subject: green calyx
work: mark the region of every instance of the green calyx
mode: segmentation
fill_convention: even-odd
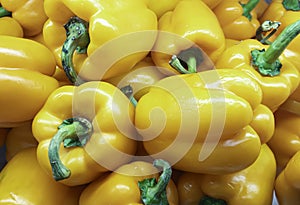
[[[252,19],[251,11],[254,9],[259,2],[259,0],[250,0],[245,4],[241,4],[240,2],[241,7],[242,5],[243,11],[243,16],[247,17],[250,22]]]
[[[81,147],[85,145],[89,139],[92,134],[93,129],[91,123],[87,119],[78,117],[79,118],[72,118],[64,120],[58,128],[57,132],[51,140],[49,145],[48,152],[48,157],[51,165],[53,177],[56,181],[62,180],[70,177],[71,173],[69,169],[63,165],[60,159],[59,155],[59,151],[61,143],[63,143],[65,148],[74,147]]]
[[[217,199],[207,196],[203,196],[205,197],[202,197],[199,203],[199,205],[227,205],[226,201],[225,201],[221,199]]]
[[[11,16],[13,14],[11,12],[6,10],[5,8],[1,7],[1,4],[0,7],[0,18],[3,17],[7,16]]]
[[[284,50],[295,37],[299,34],[300,30],[300,20],[299,20],[295,22],[286,27],[268,48],[267,50],[263,49],[262,50],[258,50],[256,49],[251,51],[252,63],[253,66],[259,71],[261,75],[266,76],[276,76],[280,74],[280,70],[282,66],[281,62],[279,61],[279,57],[283,52]]]
[[[87,52],[87,46],[89,45],[90,41],[88,30],[88,23],[85,21],[77,17],[72,17],[64,26],[64,27],[66,31],[66,40],[63,45],[62,48],[61,56],[62,64],[64,70],[69,80],[76,85],[79,85],[85,82],[80,78],[78,76],[75,70],[73,63],[73,56],[75,51],[78,53],[82,54]]]
[[[199,48],[195,47],[192,47],[182,51],[177,55],[173,55],[170,61],[169,60],[169,65],[182,74],[196,73],[197,72],[197,68],[203,61],[204,60],[202,52]]]
[[[286,10],[299,11],[300,9],[300,4],[299,0],[283,0],[282,3],[284,7]]]
[[[141,181],[138,182],[138,185],[141,191],[141,199],[144,205],[168,205],[169,203],[167,197],[166,188],[171,178],[172,172],[171,166],[165,161],[161,159],[155,159],[153,163],[154,167],[162,167],[163,171],[158,180],[158,181],[154,178],[145,179]]]

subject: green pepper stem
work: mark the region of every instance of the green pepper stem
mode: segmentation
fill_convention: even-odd
[[[171,66],[180,73],[183,74],[195,73],[197,72],[197,68],[203,61],[203,55],[201,50],[197,47],[192,47],[185,50],[181,51],[180,51],[178,55],[173,55],[170,61],[169,60],[169,65]]]
[[[83,118],[69,118],[71,119],[64,120],[58,128],[58,130],[51,140],[48,149],[48,155],[52,171],[53,178],[57,181],[65,179],[70,177],[71,171],[66,167],[64,165],[60,159],[59,152],[60,146],[62,142],[67,139],[71,139],[71,141],[76,142],[72,144],[75,146],[84,146],[91,135],[93,130],[91,123],[87,120]]]
[[[299,34],[300,30],[300,20],[299,20],[295,22],[286,27],[279,35],[271,44],[268,48],[267,50],[261,49],[263,50],[258,50],[256,49],[251,51],[252,59],[252,64],[256,67],[257,67],[259,72],[263,75],[275,76],[280,74],[280,69],[282,65],[279,60],[279,56],[283,53],[284,50],[295,37]]]
[[[155,159],[153,163],[154,166],[158,168],[163,168],[163,171],[158,180],[158,182],[155,187],[148,189],[148,193],[150,196],[154,196],[158,194],[156,193],[160,193],[166,190],[166,188],[171,178],[172,172],[171,165],[170,167],[169,163],[161,159]]]
[[[271,36],[273,36],[280,26],[281,24],[280,22],[267,20],[260,25],[256,31],[256,39],[261,42],[261,43],[266,45],[270,45],[272,42],[268,40]],[[271,31],[267,36],[264,36],[264,33],[268,32]]]
[[[89,44],[90,40],[88,32],[88,23],[77,17],[72,17],[64,26],[66,33],[67,38],[62,47],[61,57],[62,63],[63,68],[69,80],[76,85],[79,85],[85,82],[79,77],[78,76],[75,70],[73,63],[73,57],[75,50],[79,53],[86,53],[88,44]]]
[[[9,16],[10,16],[13,14],[9,11],[8,11],[4,8],[0,6],[0,17]]]
[[[199,203],[199,205],[227,205],[226,201],[225,201],[221,199],[217,199],[207,196],[203,196],[205,197],[202,197]]]
[[[163,169],[162,173],[159,178],[157,184],[155,178],[148,179],[138,182],[138,184],[141,190],[141,198],[144,204],[145,205],[158,205],[156,204],[163,205],[169,205],[166,192],[166,188],[171,178],[172,174],[172,169],[169,163],[161,159],[155,159],[152,164],[156,167],[162,167]]]
[[[241,4],[241,5],[243,9],[243,16],[247,17],[250,22],[252,19],[251,11],[256,7],[259,2],[259,0],[250,0],[245,4]]]
[[[196,47],[192,47],[182,51],[177,55],[173,55],[170,60],[169,63],[170,67],[171,66],[180,73],[183,74],[196,73],[198,65],[202,63],[203,59],[202,51],[198,48]],[[185,67],[186,65],[187,67],[187,68]]]
[[[126,96],[134,106],[135,108],[137,104],[137,100],[134,98],[133,94],[133,90],[132,86],[128,85],[126,86],[125,86],[119,89],[126,95]]]
[[[286,10],[299,11],[300,9],[300,4],[299,0],[283,0],[282,3],[284,7]]]

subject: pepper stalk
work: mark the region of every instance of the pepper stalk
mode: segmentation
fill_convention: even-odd
[[[259,2],[259,0],[250,0],[245,4],[240,3],[243,9],[243,16],[247,17],[250,22],[252,19],[251,11],[254,9]]]
[[[171,178],[172,173],[172,169],[169,163],[164,160],[160,159],[155,159],[153,163],[154,167],[162,167],[163,171],[158,180],[157,182],[155,178],[153,178],[145,179],[141,181],[138,182],[138,185],[141,191],[141,198],[144,204],[145,205],[169,205],[167,197],[166,188]]]
[[[270,45],[272,42],[268,40],[270,37],[274,35],[277,31],[281,24],[281,22],[276,21],[266,20],[260,25],[256,31],[256,39],[261,42],[261,43],[266,45]],[[270,33],[266,36],[264,36],[264,33],[266,33],[268,32]]]
[[[267,50],[264,49],[260,50],[256,49],[251,51],[252,62],[253,66],[257,68],[261,75],[268,76],[275,76],[280,74],[280,70],[282,66],[281,61],[280,63],[279,57],[283,52],[284,50],[295,37],[299,34],[300,30],[300,20],[299,20],[295,22],[286,27],[274,41],[268,48]]]
[[[126,95],[126,96],[134,106],[135,108],[137,104],[138,103],[134,96],[133,95],[133,90],[132,86],[128,85],[126,86],[125,86],[119,89]]]
[[[63,45],[61,55],[62,65],[65,72],[69,80],[76,85],[79,85],[85,82],[85,81],[80,78],[77,74],[74,67],[73,62],[73,56],[75,51],[82,54],[87,52],[87,48],[90,42],[90,39],[88,31],[88,23],[78,17],[71,17],[70,19],[64,26],[66,33],[67,38]]]
[[[170,61],[169,62],[170,66],[171,66],[180,73],[183,74],[196,73],[197,71],[197,67],[201,64],[203,60],[203,56],[202,52],[199,48],[195,47],[192,47],[185,50],[182,50],[178,55],[174,55],[172,56]]]
[[[49,160],[51,165],[53,177],[56,181],[62,180],[67,178],[71,175],[71,171],[63,164],[59,156],[59,151],[61,143],[64,143],[65,148],[78,146],[80,147],[84,146],[87,142],[91,135],[93,130],[91,122],[84,118],[79,117],[77,118],[71,118],[64,120],[60,126],[58,127],[58,131],[51,140],[49,145],[48,154]]]

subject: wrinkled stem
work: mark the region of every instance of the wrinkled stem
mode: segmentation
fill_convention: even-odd
[[[282,3],[284,7],[286,10],[299,11],[300,9],[300,4],[299,0],[283,0]]]
[[[280,26],[281,24],[280,22],[274,21],[266,20],[259,26],[256,32],[256,39],[261,42],[261,43],[266,45],[270,45],[272,42],[268,40],[271,36],[273,36]],[[268,32],[271,31],[266,37],[264,34],[264,33]]]
[[[138,182],[138,185],[141,190],[141,198],[144,204],[145,205],[169,205],[166,192],[166,188],[171,178],[172,173],[172,169],[169,163],[161,159],[155,159],[153,163],[154,167],[162,167],[163,171],[159,178],[157,183],[155,178],[148,179]]]
[[[134,98],[133,94],[133,90],[131,86],[130,85],[126,85],[128,86],[125,86],[119,89],[126,95],[126,96],[134,106],[135,108],[137,104],[137,100]]]
[[[216,199],[208,196],[204,196],[203,198],[202,196],[200,203],[199,201],[199,205],[227,205],[226,201],[225,201],[221,199]]]
[[[295,22],[286,27],[274,41],[268,48],[267,50],[261,49],[263,50],[258,50],[256,49],[251,51],[252,61],[253,66],[256,67],[261,74],[267,76],[275,76],[280,74],[280,69],[282,66],[281,62],[279,61],[279,57],[283,52],[284,50],[295,37],[299,34],[300,30],[300,20],[299,20]]]
[[[251,12],[256,6],[259,2],[259,0],[250,0],[245,4],[241,4],[241,5],[243,9],[243,16],[247,17],[250,22],[252,19],[252,15],[250,14]]]
[[[183,74],[196,73],[197,71],[197,67],[202,63],[203,59],[202,51],[198,48],[196,47],[192,47],[182,51],[177,55],[173,55],[170,61],[169,62],[170,65],[180,73]]]
[[[73,83],[77,85],[84,83],[84,81],[78,77],[73,64],[73,57],[75,50],[79,53],[86,53],[88,44],[89,44],[90,40],[88,32],[88,23],[77,17],[72,17],[64,26],[66,33],[67,38],[63,45],[61,54],[62,64],[64,70],[69,80]]]
[[[53,178],[57,181],[62,180],[68,178],[71,174],[70,170],[66,167],[64,165],[60,159],[59,152],[60,147],[61,143],[65,143],[65,147],[84,146],[91,135],[93,130],[91,123],[87,120],[83,118],[69,118],[71,119],[64,120],[62,124],[58,127],[58,131],[51,140],[49,146],[48,151],[48,155],[52,170]]]
[[[0,6],[0,17],[9,16],[10,16],[13,14],[9,11],[8,11],[4,8]]]

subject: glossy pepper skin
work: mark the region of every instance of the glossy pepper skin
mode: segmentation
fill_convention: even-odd
[[[159,164],[157,160],[152,163],[144,161],[134,161],[120,167],[113,172],[94,181],[85,188],[80,197],[79,204],[82,205],[103,205],[107,204],[116,205],[122,204],[127,205],[148,205],[152,204],[173,205],[178,205],[178,195],[176,186],[172,179],[170,179],[172,173],[171,171],[171,167],[167,168],[164,167],[161,175],[159,177]],[[149,181],[147,180],[152,179],[158,183],[147,191],[143,185],[148,185],[143,183]],[[155,198],[160,200],[165,193],[166,197],[165,200],[153,202],[147,200],[143,201],[143,196],[147,196],[148,199]],[[161,193],[163,190],[164,194]]]
[[[32,147],[37,147],[38,143],[34,137],[32,133],[32,129],[31,122],[32,121],[20,126],[12,128],[8,131],[6,141],[5,140],[6,154],[5,152],[6,160],[8,161],[14,157],[17,153],[24,149]]]
[[[23,68],[29,70],[36,71],[49,76],[52,75],[55,71],[56,64],[54,56],[50,50],[45,46],[35,41],[29,39],[11,36],[5,36],[1,35],[0,38],[0,66],[8,68]]]
[[[260,19],[261,22],[268,20],[277,21],[281,23],[280,27],[279,27],[277,32],[270,38],[272,42],[286,27],[300,19],[300,9],[298,1],[290,0],[276,0],[271,2],[271,3],[266,10],[263,15]],[[298,36],[293,39],[293,41],[287,46],[286,51],[282,54],[287,58],[300,70],[300,64],[298,59],[300,58],[300,49],[299,51],[300,36]],[[294,6],[293,7],[293,9],[288,7],[288,5]]]
[[[58,82],[50,76],[54,72],[55,66],[55,60],[51,52],[43,45],[28,39],[2,35],[0,38],[0,91],[1,95],[6,97],[1,99],[0,106],[1,117],[0,118],[0,127],[14,127],[31,120],[43,105],[50,93],[58,87]]]
[[[39,164],[36,157],[36,148],[29,148],[23,150],[16,155],[8,162],[0,173],[0,203],[4,205],[19,204],[28,204],[37,205],[42,204],[49,205],[58,204],[73,205],[77,204],[80,195],[83,187],[69,187],[54,181],[50,176],[46,174]]]
[[[23,37],[23,29],[19,23],[14,18],[7,16],[0,18],[0,35],[5,35],[19,37]]]
[[[261,144],[267,143],[272,139],[275,129],[275,120],[274,113],[266,106],[262,104],[259,104],[253,111],[253,118],[251,123],[249,124],[252,126],[259,136],[261,141]]]
[[[283,31],[271,45],[264,45],[258,41],[253,39],[248,39],[225,50],[216,63],[216,68],[222,68],[239,69],[246,73],[259,83],[263,91],[263,98],[262,103],[268,107],[274,112],[295,90],[299,84],[299,73],[295,65],[282,55],[286,47],[297,34],[297,32],[300,22],[294,22],[296,23],[286,28],[284,33]]]
[[[61,68],[67,69],[74,69],[78,73],[80,72],[81,77],[86,80],[99,80],[109,78],[127,72],[138,62],[145,57],[153,45],[156,37],[156,32],[151,32],[147,39],[143,44],[142,52],[135,53],[131,55],[127,55],[122,59],[114,59],[114,56],[101,56],[97,65],[84,64],[86,68],[81,70],[81,66],[87,58],[98,48],[102,46],[109,41],[135,32],[152,31],[157,31],[157,18],[154,12],[148,8],[144,1],[136,0],[127,0],[99,1],[100,0],[79,1],[45,0],[44,4],[46,13],[49,18],[44,25],[43,33],[46,44],[55,55],[57,63]],[[136,39],[129,41],[127,37],[126,40],[110,44],[113,47],[106,47],[116,55],[115,51],[120,50],[122,51],[132,46]],[[80,33],[76,33],[76,29],[72,31],[73,22],[69,23],[71,17],[76,17],[80,19],[81,23],[80,27],[83,29]],[[114,65],[106,65],[101,59],[105,58],[106,63],[110,58]],[[80,52],[75,52],[77,46],[81,48]],[[67,53],[63,51],[68,51],[67,56],[61,57]],[[66,29],[68,35],[70,30],[70,35],[66,36]],[[78,46],[75,42],[79,42]],[[69,62],[73,60],[73,64]],[[76,41],[71,40],[76,38]]]
[[[257,15],[254,9],[259,2],[259,0],[250,0],[244,4],[237,0],[226,0],[228,1],[223,1],[216,6],[213,10],[215,14],[219,21],[225,36],[227,38],[239,40],[243,40],[251,38],[255,36],[256,31],[260,24],[259,20],[257,19]]]
[[[219,4],[223,1],[221,0],[202,0],[209,8],[213,9]]]
[[[130,85],[132,87],[133,93],[134,98],[138,100],[141,96],[148,92],[150,86],[166,76],[166,75],[161,72],[159,68],[157,68],[151,58],[152,57],[146,57],[146,58],[139,62],[134,66],[130,72],[108,79],[106,81],[120,88]]]
[[[300,130],[298,125],[300,122],[300,88],[299,86],[294,92],[280,107],[275,113],[276,126],[274,134],[271,139],[268,143],[270,147],[274,153],[277,162],[278,172],[279,173],[284,169],[288,162],[296,152],[300,151],[300,134],[299,136]]]
[[[1,99],[1,112],[0,127],[13,127],[20,123],[31,120],[39,109],[40,109],[46,99],[51,92],[58,87],[57,81],[53,78],[49,76],[53,74],[55,66],[55,60],[51,52],[43,45],[28,39],[10,36],[1,35],[0,38],[0,64],[1,70],[0,80],[1,86],[1,95],[8,97]],[[10,94],[14,92],[14,96]]]
[[[224,175],[204,175],[186,172],[182,174],[179,178],[177,185],[178,192],[181,205],[207,205],[211,204],[222,205],[236,205],[240,204],[249,205],[254,205],[258,204],[267,205],[272,205],[273,191],[276,173],[276,162],[273,154],[269,147],[266,144],[262,145],[260,153],[256,161],[248,167],[235,173]],[[209,200],[215,203],[207,203],[206,200]]]
[[[47,17],[44,10],[44,1],[42,0],[33,0],[29,1],[25,0],[12,1],[10,0],[1,0],[0,2],[2,7],[11,12],[12,17],[17,20],[22,27],[24,32],[24,36],[27,37],[36,35],[42,31],[43,25],[44,23],[47,19]]]
[[[144,0],[148,8],[152,10],[156,15],[158,20],[165,12],[172,11],[176,6],[179,1],[182,1],[180,0],[162,0],[158,5],[157,1],[153,0]]]
[[[294,205],[298,204],[300,199],[299,195],[300,191],[299,186],[300,181],[299,176],[300,165],[299,163],[300,157],[300,153],[298,150],[292,157],[288,162],[286,166],[276,179],[275,185],[275,189],[277,198],[280,205]]]
[[[258,135],[253,128],[249,125],[252,121],[253,117],[253,108],[255,108],[261,103],[261,92],[260,88],[254,81],[249,78],[245,77],[241,71],[228,70],[224,69],[224,71],[218,71],[214,70],[191,74],[174,75],[163,79],[159,81],[150,88],[149,92],[142,96],[139,100],[136,107],[135,124],[139,133],[143,138],[144,147],[150,156],[164,158],[172,163],[174,168],[178,170],[198,173],[219,174],[231,173],[243,169],[253,163],[257,157],[259,153],[261,143]],[[218,119],[214,118],[213,112],[218,112]],[[159,123],[155,119],[161,119]],[[242,73],[240,77],[237,73]],[[243,152],[242,156],[238,153]],[[180,154],[177,150],[181,150]],[[221,156],[228,156],[225,158]]]
[[[196,67],[200,66],[204,67],[205,62],[205,58],[209,57],[210,66],[218,57],[225,49],[225,37],[218,20],[213,12],[205,3],[200,0],[181,0],[176,6],[173,11],[170,11],[164,14],[158,21],[158,29],[159,31],[157,40],[151,53],[152,58],[155,64],[162,69],[165,69],[167,74],[177,74],[182,73],[174,69],[169,63],[173,55],[179,56],[186,51],[193,58],[193,72],[196,72]]]
[[[37,151],[38,160],[43,169],[56,180],[64,184],[72,186],[83,184],[90,182],[105,172],[112,170],[129,161],[136,150],[135,131],[132,125],[134,114],[134,108],[127,97],[116,87],[106,82],[93,81],[77,86],[67,85],[59,88],[52,92],[42,109],[35,117],[32,126],[33,135],[39,143]]]

